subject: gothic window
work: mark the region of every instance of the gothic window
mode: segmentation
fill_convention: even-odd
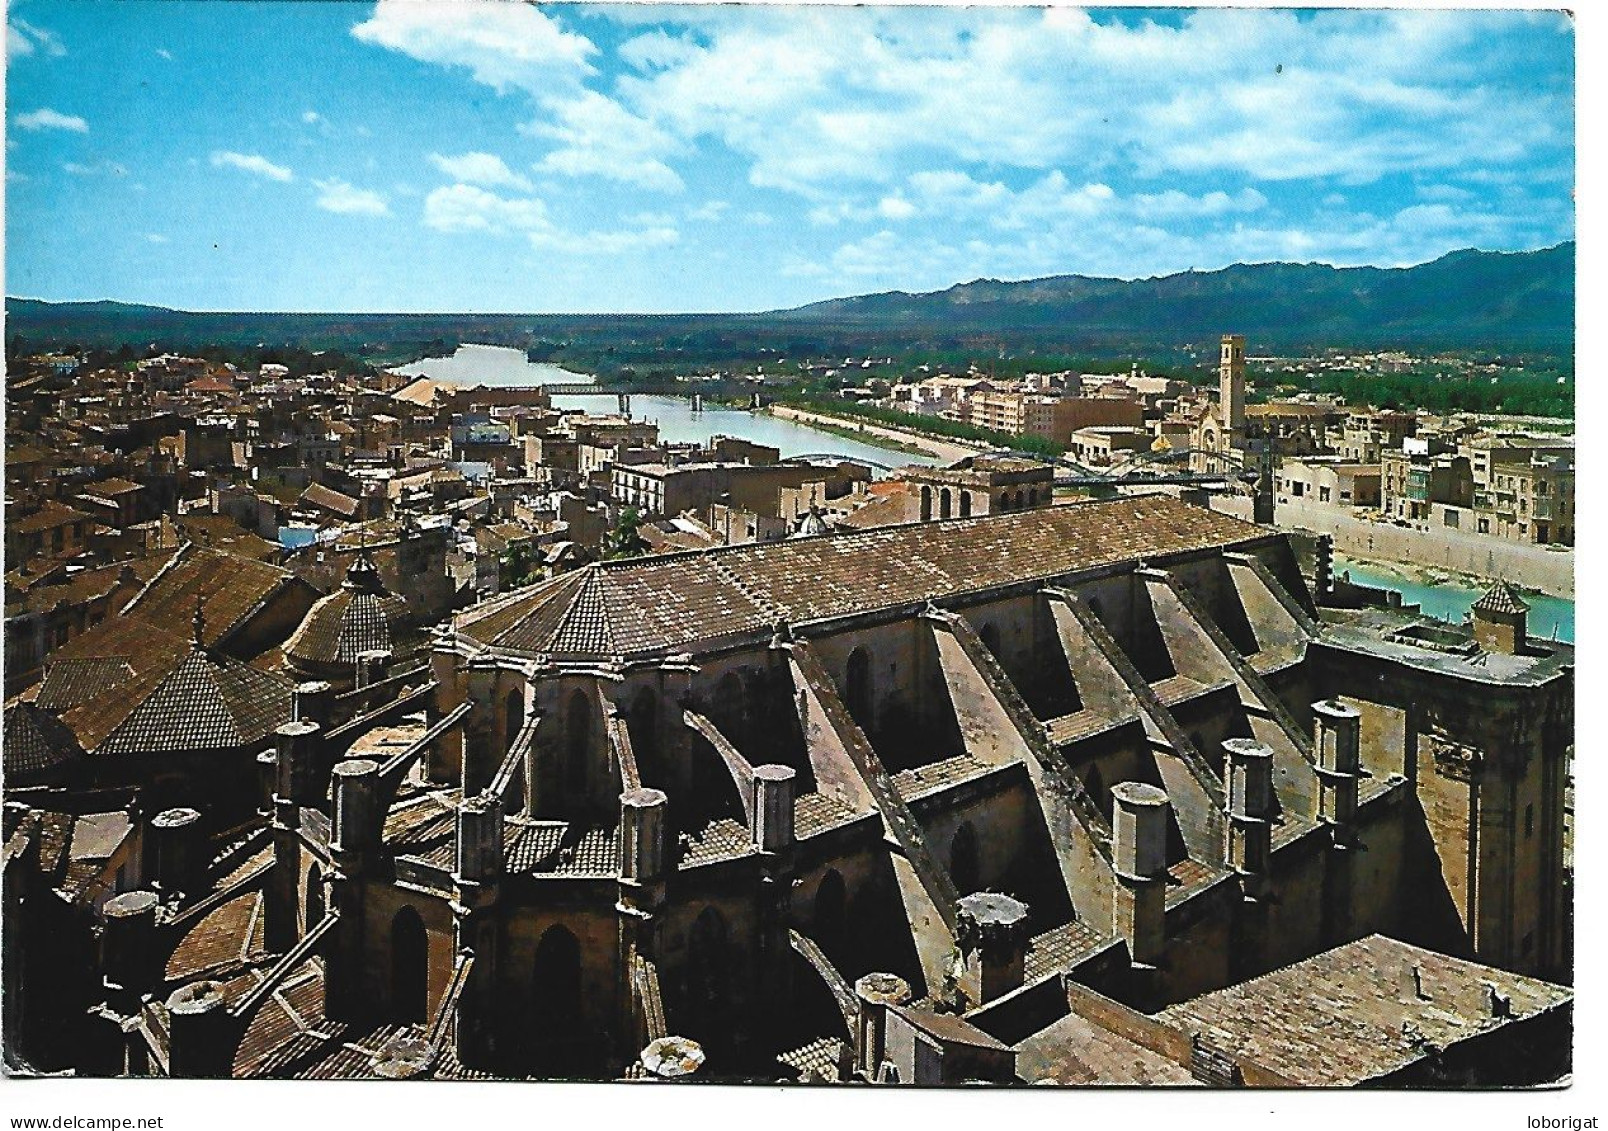
[[[324,886],[316,866],[309,868],[306,878],[306,930],[310,930],[321,922],[325,915],[325,899]]]
[[[585,691],[578,688],[571,694],[567,710],[562,785],[566,793],[580,790],[585,782],[587,756],[591,742],[592,714],[591,705]]]
[[[391,929],[391,1001],[394,1020],[401,1022],[424,1022],[427,1018],[428,986],[428,938],[422,921],[413,907],[404,907],[394,917]]]
[[[970,492],[963,489],[960,493],[960,517],[964,518],[972,516],[972,496]]]
[[[818,886],[814,901],[811,930],[815,941],[834,963],[841,964],[846,921],[846,899],[844,882],[837,870],[828,870]]]
[[[930,487],[923,485],[920,493],[921,505],[920,521],[930,521],[932,517],[932,492]]]
[[[940,498],[940,511],[939,518],[946,519],[952,517],[953,498],[951,490],[947,487],[941,489]]]
[[[854,719],[862,729],[868,729],[872,721],[871,657],[865,647],[853,649],[848,659],[846,673],[846,705]]]
[[[572,1036],[580,1021],[581,1007],[581,957],[579,945],[574,935],[563,925],[553,925],[543,934],[537,945],[532,971],[531,991],[533,1016],[551,1040],[562,1040]]]

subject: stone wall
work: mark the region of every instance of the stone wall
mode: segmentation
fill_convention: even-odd
[[[1574,597],[1574,550],[1556,549],[1453,530],[1421,530],[1359,520],[1337,508],[1291,502],[1275,506],[1275,524],[1281,528],[1306,530],[1333,535],[1335,550],[1339,553],[1504,580],[1568,599]],[[1211,509],[1251,521],[1252,500],[1242,497],[1214,496],[1209,499]]]

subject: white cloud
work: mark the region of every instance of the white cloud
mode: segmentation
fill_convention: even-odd
[[[475,186],[459,184],[435,189],[425,200],[424,224],[442,232],[522,233],[535,250],[574,256],[612,256],[675,244],[680,234],[666,223],[656,222],[644,227],[614,231],[571,231],[553,223],[543,201],[533,198],[505,198]],[[663,217],[639,216],[638,221],[662,221]]]
[[[159,48],[154,52],[161,58],[168,61],[172,61],[174,57],[172,53],[166,49],[162,48]]]
[[[289,182],[295,178],[291,168],[276,164],[259,155],[225,151],[214,151],[209,158],[213,167],[228,167],[237,169],[278,182]]]
[[[728,211],[730,206],[728,202],[723,200],[711,200],[687,213],[688,219],[699,221],[712,221],[720,219],[724,213]]]
[[[572,98],[545,100],[543,105],[553,116],[552,122],[539,120],[522,129],[530,135],[557,140],[560,144],[535,166],[540,171],[572,176],[593,175],[659,191],[678,191],[684,187],[681,179],[663,160],[678,147],[674,138],[653,122],[629,111],[615,101],[592,91],[585,91]]]
[[[532,191],[533,186],[527,178],[511,170],[501,158],[493,154],[481,152],[472,152],[453,157],[432,153],[427,158],[436,168],[457,182],[482,185],[488,187],[508,187],[527,192]]]
[[[385,197],[376,191],[358,188],[342,180],[333,178],[328,180],[316,180],[312,182],[319,194],[316,203],[320,209],[339,214],[380,216],[389,214],[389,208]]]
[[[539,199],[507,199],[473,185],[460,183],[435,189],[425,199],[423,223],[427,226],[443,232],[501,232],[511,230],[530,230],[549,226],[545,203]]]
[[[165,244],[170,242],[169,237],[163,234],[157,233],[146,233],[143,239],[152,244]]]
[[[48,57],[57,58],[67,55],[67,50],[54,32],[31,24],[19,18],[14,18],[7,23],[7,59],[33,55],[37,51]]]
[[[85,119],[79,116],[64,114],[48,108],[42,108],[37,110],[17,115],[13,122],[18,128],[29,131],[56,130],[83,133],[89,132],[89,127]]]
[[[597,50],[587,38],[563,30],[557,21],[531,5],[490,0],[455,0],[451,3],[423,3],[416,0],[380,0],[370,18],[352,29],[358,39],[394,50],[425,62],[467,68],[478,81],[501,92],[512,88],[537,93],[573,88],[594,70],[586,60]]]
[[[301,120],[304,124],[315,125],[325,121],[322,115],[310,109],[303,112],[301,116]]]

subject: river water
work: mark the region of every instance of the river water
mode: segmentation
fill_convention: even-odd
[[[940,461],[844,437],[771,415],[712,405],[695,414],[689,398],[663,396],[631,395],[632,417],[657,423],[662,440],[673,443],[706,443],[712,436],[726,435],[778,448],[783,457],[818,454],[892,467],[913,463],[936,466]],[[396,368],[396,372],[447,382],[491,386],[522,386],[547,383],[593,383],[593,376],[570,371],[549,363],[531,363],[521,350],[483,345],[463,345],[450,358],[428,358]],[[560,395],[554,398],[555,407],[602,413],[616,411],[613,397]]]
[[[1405,604],[1419,604],[1426,615],[1459,624],[1473,604],[1486,590],[1469,585],[1466,579],[1455,578],[1443,583],[1434,583],[1414,574],[1410,567],[1398,567],[1376,562],[1360,562],[1337,553],[1334,557],[1334,573],[1337,577],[1347,572],[1356,584],[1395,590],[1401,593]],[[1552,638],[1555,629],[1557,640],[1574,643],[1574,601],[1543,595],[1523,594],[1523,599],[1530,607],[1527,627],[1530,635],[1540,638]]]

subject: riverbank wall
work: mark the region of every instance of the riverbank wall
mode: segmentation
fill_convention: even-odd
[[[773,404],[766,409],[775,416],[803,424],[825,425],[840,429],[845,429],[865,438],[865,442],[875,443],[877,437],[900,444],[913,446],[940,460],[950,463],[990,450],[981,445],[972,445],[950,439],[940,439],[918,432],[881,424],[869,423],[862,419],[806,410],[780,404]]]
[[[1358,519],[1335,508],[1288,503],[1274,507],[1274,526],[1332,536],[1335,552],[1358,558],[1392,562],[1422,570],[1439,570],[1481,578],[1505,580],[1522,588],[1572,600],[1575,596],[1574,549],[1551,550],[1539,545],[1514,542],[1452,530],[1407,528]],[[1251,498],[1213,495],[1209,501],[1212,509],[1251,521]]]

